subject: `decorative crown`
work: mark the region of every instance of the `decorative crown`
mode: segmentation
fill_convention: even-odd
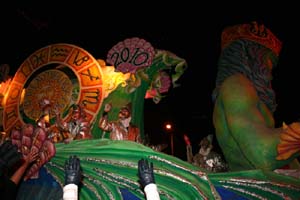
[[[280,52],[282,46],[282,42],[268,29],[263,25],[259,25],[257,22],[253,22],[249,24],[243,24],[232,26],[225,28],[223,32],[222,33],[222,39],[221,43],[222,49],[223,49],[232,42],[239,39],[246,39],[251,40],[260,44],[270,49],[278,56]]]

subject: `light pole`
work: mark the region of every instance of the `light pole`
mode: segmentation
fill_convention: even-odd
[[[169,122],[165,124],[165,128],[170,135],[171,149],[171,154],[174,155],[174,151],[173,138],[173,134],[172,127],[173,129],[171,122],[170,124]]]

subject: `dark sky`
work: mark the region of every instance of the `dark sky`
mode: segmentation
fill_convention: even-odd
[[[154,144],[160,141],[156,138],[168,139],[163,129],[164,122],[168,120],[175,124],[175,140],[182,142],[181,134],[187,133],[196,145],[202,137],[214,132],[212,124],[212,113],[213,105],[211,99],[211,93],[213,89],[216,75],[217,61],[220,51],[220,38],[223,28],[231,25],[250,22],[255,20],[264,23],[283,42],[283,46],[278,65],[274,72],[273,86],[277,96],[278,109],[275,113],[276,122],[280,125],[282,121],[290,122],[300,118],[299,72],[300,66],[298,60],[300,43],[298,27],[299,22],[297,17],[298,13],[293,11],[292,4],[288,10],[280,6],[276,9],[269,7],[263,8],[258,6],[246,7],[248,5],[235,5],[240,7],[239,9],[214,5],[209,7],[202,6],[197,3],[193,4],[183,3],[174,3],[138,2],[132,5],[114,2],[110,5],[106,5],[102,2],[94,3],[87,1],[62,5],[58,2],[46,2],[40,1],[36,3],[2,7],[0,14],[1,35],[0,44],[2,48],[0,62],[10,64],[12,74],[30,54],[42,47],[56,43],[70,43],[83,48],[89,52],[96,58],[106,59],[107,52],[118,42],[130,37],[140,37],[151,43],[154,48],[168,50],[185,59],[188,64],[187,70],[178,82],[182,85],[174,89],[157,105],[150,100],[145,101],[145,134],[157,135],[153,140]]]

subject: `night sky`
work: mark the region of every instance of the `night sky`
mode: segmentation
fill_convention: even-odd
[[[213,106],[211,98],[211,94],[214,87],[217,68],[217,60],[220,53],[220,38],[222,30],[227,26],[254,21],[262,22],[283,42],[283,46],[278,65],[274,70],[273,87],[277,95],[278,106],[275,115],[276,124],[280,126],[283,120],[288,123],[300,119],[299,70],[300,66],[298,60],[299,55],[300,37],[297,17],[298,13],[290,9],[278,9],[270,8],[266,9],[256,6],[250,8],[240,4],[240,9],[211,6],[206,8],[197,4],[178,3],[162,4],[148,1],[139,6],[138,4],[130,5],[115,3],[117,5],[101,5],[101,1],[96,5],[87,1],[80,3],[74,3],[63,6],[52,1],[49,5],[39,0],[39,3],[18,5],[3,7],[0,13],[1,36],[0,42],[2,49],[0,59],[0,63],[8,63],[11,67],[11,75],[30,54],[47,45],[57,43],[70,43],[85,49],[96,58],[106,59],[107,52],[117,43],[127,38],[136,37],[142,38],[151,43],[154,48],[168,50],[187,61],[188,67],[186,71],[179,81],[180,87],[172,89],[160,103],[156,104],[149,100],[145,100],[145,133],[149,134],[151,143],[169,142],[168,136],[163,127],[166,121],[172,122],[174,126],[174,140],[176,145],[175,154],[182,158],[185,151],[182,138],[183,133],[190,135],[195,150],[201,138],[209,134],[213,134],[212,115]]]

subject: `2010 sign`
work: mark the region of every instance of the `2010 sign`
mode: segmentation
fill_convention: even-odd
[[[116,67],[116,71],[119,71],[125,73],[134,73],[139,69],[150,66],[154,57],[155,53],[154,49],[151,44],[143,39],[135,38],[130,38],[132,39],[127,39],[121,42],[120,42],[112,48],[109,52],[107,56],[107,60],[106,62]]]

